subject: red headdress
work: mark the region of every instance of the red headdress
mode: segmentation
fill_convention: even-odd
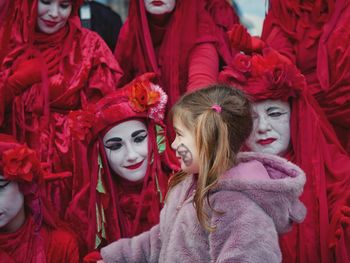
[[[291,151],[285,157],[294,162],[302,168],[307,176],[307,180],[302,198],[308,210],[308,214],[304,222],[296,227],[299,233],[298,238],[293,231],[282,240],[281,246],[285,257],[290,258],[311,258],[316,262],[322,258],[328,261],[330,253],[328,245],[329,232],[333,236],[329,222],[339,220],[336,215],[345,202],[350,183],[350,160],[341,146],[332,128],[314,98],[308,93],[304,78],[294,65],[281,61],[273,51],[266,49],[262,55],[247,56],[242,54],[237,55],[230,66],[220,73],[220,80],[242,89],[253,101],[260,101],[269,99],[287,101],[291,102]],[[320,240],[320,245],[316,242]]]
[[[131,237],[148,229],[159,222],[159,213],[162,206],[167,188],[167,182],[171,171],[178,169],[177,163],[167,141],[165,127],[162,122],[164,115],[167,97],[164,91],[157,85],[151,82],[155,74],[147,73],[134,80],[124,87],[106,96],[94,105],[89,112],[71,112],[71,131],[80,138],[90,140],[89,153],[89,158],[91,181],[90,187],[88,245],[90,249],[96,248],[102,245],[123,237]],[[150,163],[145,176],[142,182],[130,182],[118,176],[109,167],[102,139],[105,133],[111,128],[120,123],[132,119],[143,119],[148,127],[148,151]],[[81,119],[85,123],[85,127],[81,126]]]
[[[0,165],[0,171],[8,181],[15,181],[19,184],[20,190],[26,198],[26,204],[31,211],[38,225],[41,225],[42,216],[40,194],[42,182],[42,177],[43,175],[40,162],[37,157],[36,153],[25,145],[19,144],[12,136],[4,134],[0,134],[0,152],[1,156]]]

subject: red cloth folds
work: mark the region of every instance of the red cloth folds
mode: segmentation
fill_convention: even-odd
[[[158,29],[155,30],[154,24],[160,21],[152,19],[152,15],[147,15],[144,6],[144,1],[140,0],[130,0],[129,16],[121,30],[115,51],[115,55],[125,73],[122,84],[129,82],[135,77],[143,73],[151,71],[160,74],[160,83],[169,97],[169,109],[179,97],[187,91],[187,83],[196,82],[200,82],[204,83],[208,80],[215,79],[217,74],[198,80],[189,80],[189,67],[191,63],[189,56],[194,57],[191,53],[194,48],[202,44],[210,44],[216,48],[220,40],[217,32],[216,26],[211,16],[205,9],[205,4],[203,0],[186,1],[182,0],[176,1],[176,6],[173,12],[169,14],[170,18],[161,25],[157,23]],[[214,65],[212,61],[208,66],[203,66],[203,70],[211,69],[203,74],[207,75],[212,73],[211,68],[215,67],[217,73],[219,65]],[[202,78],[201,74],[190,74],[194,78]],[[197,54],[207,56],[213,52],[205,54],[201,52]]]
[[[309,2],[270,0],[271,7],[264,22],[262,38],[266,41],[268,45],[275,49],[282,54],[294,61],[306,78],[309,90],[314,96],[334,128],[339,140],[348,153],[350,152],[350,103],[350,92],[348,61],[350,56],[348,43],[350,34],[347,28],[350,21],[350,6],[349,1],[343,0],[335,0],[324,1],[320,0]]]
[[[42,66],[26,67],[20,70],[19,74],[28,76],[27,71],[32,70],[30,77],[32,78],[40,76],[41,81],[29,85],[30,78],[25,79],[27,83],[17,81],[21,88],[26,90],[14,97],[12,101],[0,105],[0,120],[1,130],[13,134],[21,142],[25,142],[39,154],[41,161],[47,164],[46,168],[48,177],[47,186],[47,192],[50,193],[49,199],[57,212],[63,217],[73,194],[81,190],[73,187],[82,187],[81,182],[86,182],[81,174],[72,177],[74,171],[78,171],[79,160],[75,158],[79,153],[74,153],[75,150],[79,151],[79,147],[72,142],[68,126],[68,111],[85,108],[89,102],[94,102],[103,96],[115,90],[122,72],[118,64],[107,46],[98,35],[81,27],[77,14],[81,1],[72,1],[73,10],[66,25],[54,34],[49,35],[36,31],[38,0],[31,0],[19,1],[15,0],[16,14],[15,25],[10,33],[9,51],[4,59],[0,69],[0,102],[4,101],[2,96],[9,87],[7,83],[11,81],[11,73],[25,61],[32,57],[34,61],[40,61]]]

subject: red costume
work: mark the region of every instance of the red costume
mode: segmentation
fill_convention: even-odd
[[[128,18],[121,30],[115,51],[115,55],[125,73],[122,83],[128,83],[137,76],[146,72],[155,72],[160,75],[161,85],[169,97],[169,109],[179,97],[187,91],[201,87],[211,83],[216,82],[219,69],[219,54],[225,63],[232,57],[223,32],[230,23],[239,22],[232,8],[226,1],[220,0],[211,2],[202,0],[177,0],[175,9],[169,14],[155,16],[146,12],[143,0],[131,0]],[[205,7],[211,12],[211,16]]]
[[[81,222],[81,220],[87,220],[80,231],[85,232],[88,225],[87,236],[88,249],[95,249],[123,237],[131,237],[147,230],[159,222],[159,214],[165,198],[169,176],[173,171],[178,169],[177,160],[167,141],[165,127],[162,121],[167,100],[167,96],[159,86],[150,82],[150,78],[153,78],[154,74],[144,74],[126,86],[106,96],[98,102],[88,111],[71,112],[71,129],[76,138],[90,141],[87,157],[85,165],[89,164],[91,183],[78,194],[72,206],[74,216],[73,221]],[[109,166],[103,142],[104,135],[112,128],[118,124],[133,119],[145,121],[148,131],[148,160],[151,160],[148,166],[146,174],[141,181],[131,182],[116,174]]]
[[[26,219],[23,225],[15,232],[7,233],[0,232],[0,263],[55,263],[68,262],[72,263],[79,262],[79,253],[77,243],[73,235],[68,231],[60,227],[59,220],[55,219],[48,211],[45,206],[45,201],[42,197],[42,173],[39,161],[36,157],[35,152],[23,145],[18,144],[11,136],[0,134],[0,152],[1,156],[0,167],[0,171],[6,180],[17,182],[20,190],[24,197],[24,203],[26,214]]]
[[[350,151],[350,65],[349,61],[350,57],[350,48],[349,44],[350,32],[348,29],[350,22],[350,2],[347,0],[316,0],[311,1],[281,0],[270,0],[270,9],[264,23],[262,38],[271,47],[275,49],[295,63],[305,76],[310,92],[316,99],[334,128],[340,141],[349,154]]]
[[[255,55],[251,57],[241,54],[237,55],[230,66],[221,73],[221,79],[241,88],[254,101],[274,100],[289,101],[291,105],[291,121],[290,125],[291,133],[290,151],[284,157],[300,166],[305,172],[307,179],[301,199],[307,208],[307,215],[304,222],[294,227],[293,231],[281,237],[280,243],[283,255],[283,262],[301,262],[305,263],[324,262],[349,262],[349,248],[350,234],[349,230],[350,218],[350,176],[350,159],[339,143],[333,130],[314,98],[310,94],[306,87],[305,79],[298,71],[294,65],[283,62],[278,54],[265,48],[263,56]]]
[[[17,20],[10,37],[10,51],[4,59],[1,66],[0,81],[0,121],[1,129],[16,136],[20,142],[24,142],[37,151],[42,161],[47,163],[47,169],[61,179],[51,181],[48,185],[51,202],[55,205],[62,216],[69,201],[76,190],[71,177],[75,167],[75,156],[73,152],[75,148],[71,143],[67,122],[68,111],[84,108],[89,101],[95,101],[115,89],[121,75],[121,71],[118,64],[103,40],[95,33],[81,27],[77,12],[81,1],[72,1],[73,7],[72,12],[65,26],[54,34],[46,34],[36,31],[38,1],[25,1],[16,1],[15,16]]]

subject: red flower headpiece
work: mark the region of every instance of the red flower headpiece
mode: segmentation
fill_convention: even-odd
[[[89,140],[91,135],[95,136],[100,132],[110,125],[132,118],[150,118],[157,122],[162,122],[164,116],[167,99],[166,93],[157,85],[152,82],[156,77],[156,73],[145,73],[135,79],[124,87],[113,92],[103,98],[94,105],[91,105],[85,110],[72,111],[69,115],[69,125],[71,134],[79,140]]]
[[[131,83],[126,86],[129,100],[129,104],[132,109],[136,112],[147,112],[148,117],[157,121],[163,120],[164,116],[165,107],[167,102],[167,96],[160,86],[155,84],[149,80],[156,77],[154,73],[146,73],[135,79]]]
[[[92,106],[90,104],[87,109],[83,110],[71,111],[68,116],[68,124],[71,135],[75,138],[82,141],[90,139],[91,131],[90,129],[92,128],[96,121],[95,114]]]
[[[306,85],[305,78],[293,64],[290,64],[283,61],[277,53],[269,49],[265,49],[262,56],[257,54],[250,56],[240,53],[236,55],[231,64],[220,73],[219,80],[237,87],[243,90],[246,94],[250,95],[252,100],[257,101],[269,99],[277,99],[286,101],[291,97],[297,97],[300,92],[304,89]]]
[[[40,162],[36,156],[36,152],[30,149],[25,145],[21,145],[14,148],[5,151],[2,156],[3,164],[3,170],[5,179],[10,181],[25,182],[31,182],[38,179],[38,176],[42,175]]]

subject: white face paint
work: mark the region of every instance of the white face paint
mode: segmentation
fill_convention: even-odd
[[[145,6],[146,11],[151,14],[156,15],[160,15],[172,12],[174,9],[176,4],[176,0],[144,0]],[[184,1],[188,1],[190,0],[186,0]]]
[[[9,233],[14,232],[20,228],[23,224],[25,220],[24,203],[24,199],[23,194],[19,190],[17,182],[6,181],[2,175],[0,175],[0,232],[4,232]]]
[[[115,126],[107,132],[103,139],[106,153],[109,164],[112,170],[121,177],[130,181],[138,181],[144,178],[146,174],[148,165],[148,133],[147,126],[142,121],[136,120],[129,120]]]
[[[38,11],[37,26],[42,33],[51,34],[55,33],[65,26],[68,20],[72,10],[72,0],[38,0]]]
[[[174,117],[173,125],[176,135],[175,139],[170,146],[176,151],[176,157],[180,160],[181,165],[181,169],[189,174],[199,174],[199,156],[196,144],[195,136],[193,132],[186,128],[183,124],[178,118]]]
[[[253,130],[247,141],[247,145],[252,151],[272,154],[282,156],[287,152],[290,141],[290,119],[291,109],[288,102],[277,100],[265,100],[265,101],[253,103]]]

